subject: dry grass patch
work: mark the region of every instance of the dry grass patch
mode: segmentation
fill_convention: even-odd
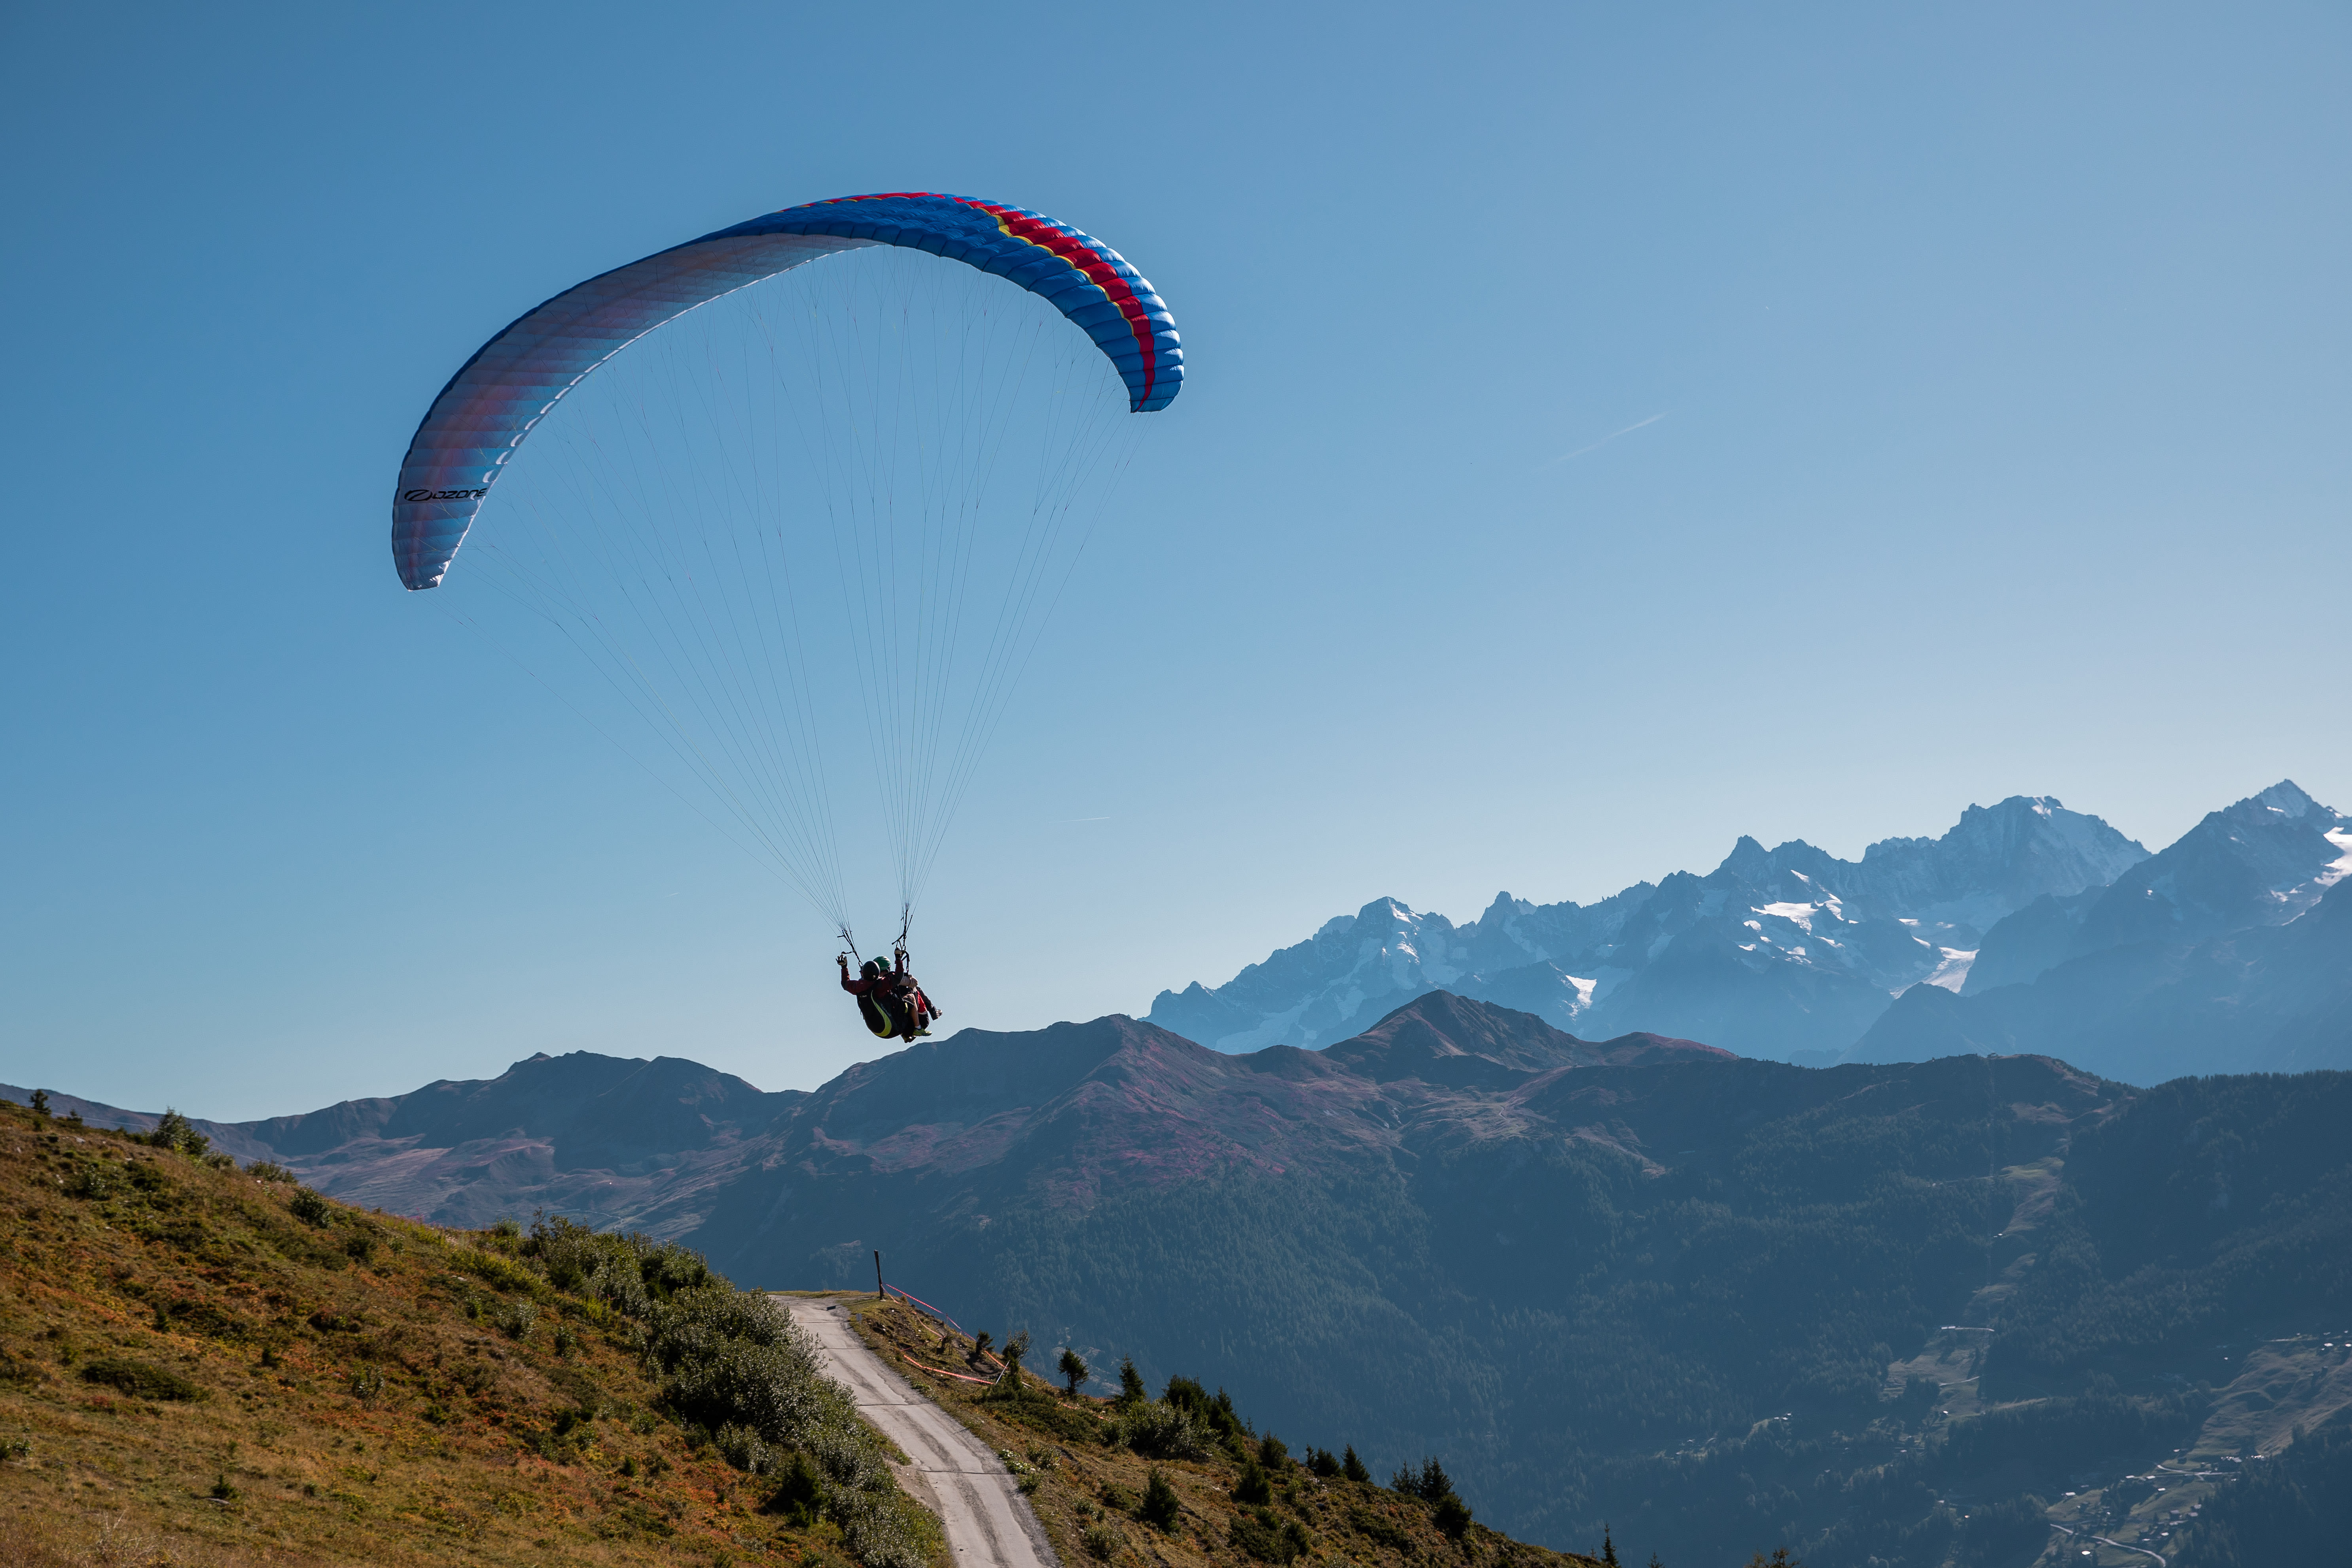
[[[676,1375],[646,1354],[647,1335],[689,1255],[667,1248],[651,1262],[613,1268],[613,1237],[563,1250],[509,1225],[477,1234],[444,1230],[318,1198],[282,1177],[0,1106],[0,1560],[14,1564],[214,1568],[367,1562],[373,1568],[431,1564],[852,1563],[847,1537],[822,1509],[771,1508],[793,1454],[763,1448],[763,1474],[740,1469],[675,1398]]]

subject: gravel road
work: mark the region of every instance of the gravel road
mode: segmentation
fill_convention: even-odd
[[[974,1436],[945,1411],[916,1391],[859,1339],[842,1310],[831,1302],[788,1297],[778,1298],[815,1341],[824,1359],[824,1372],[848,1388],[859,1411],[911,1458],[913,1470],[899,1472],[912,1492],[940,1517],[956,1568],[1058,1568],[1058,1560],[1029,1505],[1001,1461]]]

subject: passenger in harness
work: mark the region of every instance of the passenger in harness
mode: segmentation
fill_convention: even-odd
[[[908,969],[908,955],[902,947],[895,952],[895,967],[878,959],[866,961],[857,978],[851,977],[847,953],[838,956],[842,988],[858,999],[861,1015],[870,1031],[878,1037],[917,1038],[929,1035],[929,1024],[940,1016]]]

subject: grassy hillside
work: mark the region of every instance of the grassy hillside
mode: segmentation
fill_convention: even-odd
[[[0,1210],[12,1217],[0,1268],[0,1561],[37,1568],[71,1564],[580,1563],[785,1562],[817,1568],[930,1568],[946,1559],[935,1523],[898,1489],[878,1439],[814,1373],[803,1340],[763,1299],[738,1292],[692,1252],[548,1221],[475,1232],[444,1230],[327,1201],[266,1165],[242,1171],[179,1123],[151,1142],[0,1104]],[[1475,1522],[1436,1470],[1412,1495],[1317,1468],[1246,1428],[1223,1397],[1179,1381],[1162,1401],[1058,1397],[1032,1377],[1011,1398],[941,1374],[912,1373],[921,1385],[1008,1458],[1066,1563],[1187,1568],[1352,1563],[1374,1568],[1450,1563],[1507,1568],[1581,1568],[1591,1561],[1517,1543]],[[988,1365],[969,1341],[942,1337],[905,1307],[860,1302],[859,1326],[895,1365]]]
[[[991,1387],[968,1379],[975,1373],[994,1377],[1003,1363],[904,1304],[866,1298],[855,1304],[855,1322],[869,1344],[995,1449],[1020,1479],[1058,1553],[1068,1565],[1103,1563],[1112,1568],[1248,1568],[1251,1564],[1352,1563],[1376,1568],[1455,1563],[1490,1568],[1600,1568],[1594,1559],[1517,1542],[1474,1521],[1436,1464],[1415,1469],[1412,1491],[1376,1483],[1348,1449],[1344,1458],[1309,1450],[1293,1456],[1274,1434],[1253,1431],[1222,1388],[1212,1394],[1190,1379],[1173,1378],[1157,1400],[1134,1381],[1120,1397],[1075,1395],[1028,1374]]]
[[[895,1488],[875,1437],[766,1325],[780,1315],[735,1291],[687,1251],[552,1226],[453,1233],[345,1206],[204,1152],[199,1139],[161,1148],[0,1103],[0,1560],[31,1568],[77,1563],[655,1563],[768,1561],[915,1568],[940,1556],[934,1528]],[[751,1407],[752,1395],[808,1394],[783,1415]]]

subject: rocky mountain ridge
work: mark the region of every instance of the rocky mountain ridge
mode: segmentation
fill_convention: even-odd
[[[667,1194],[720,1167],[810,1095],[803,1090],[762,1091],[742,1079],[677,1058],[617,1058],[581,1051],[555,1058],[540,1052],[488,1080],[437,1080],[410,1093],[341,1102],[316,1111],[241,1122],[189,1119],[217,1150],[245,1162],[265,1160],[284,1165],[320,1190],[344,1201],[424,1219],[468,1215],[480,1226],[543,1207],[600,1228],[646,1227],[646,1217]],[[50,1091],[52,1113],[137,1132],[152,1131],[160,1116]],[[0,1083],[0,1098],[29,1102],[31,1089]]]
[[[2352,820],[2285,783],[2210,815],[2179,839],[2103,888],[2037,900],[1989,931],[1977,963],[1957,994],[1909,990],[1867,1031],[1852,1054],[1856,1060],[1912,1060],[1962,1052],[2050,1051],[2111,1077],[2148,1083],[2188,1074],[2352,1068]]]
[[[1840,1058],[1905,989],[1917,983],[1960,987],[1990,927],[2040,900],[2110,884],[2147,852],[2096,817],[2066,810],[2055,798],[2013,796],[1991,807],[1970,806],[1943,837],[1881,840],[1851,863],[1798,840],[1769,849],[1744,837],[1713,872],[1641,883],[1592,905],[1536,904],[1501,893],[1477,919],[1462,926],[1391,899],[1377,900],[1213,988],[1195,984],[1155,997],[1148,1020],[1223,1051],[1246,1051],[1282,1042],[1311,1047],[1340,1038],[1412,997],[1440,987],[1537,1015],[1558,1026],[1597,1036],[1642,1031],[1703,1039],[1741,1054],[1821,1064]]]
[[[1360,1036],[1319,1053],[1282,1046],[1244,1057],[1213,1051],[1123,1015],[1015,1033],[968,1030],[855,1066],[814,1091],[761,1091],[742,1079],[677,1058],[621,1059],[586,1052],[532,1056],[489,1080],[440,1080],[404,1095],[343,1102],[311,1113],[232,1123],[194,1121],[223,1152],[281,1163],[323,1193],[436,1223],[484,1225],[541,1206],[599,1226],[636,1228],[667,1238],[764,1228],[758,1172],[954,1176],[1045,1151],[1072,1197],[1241,1167],[1265,1172],[1402,1145],[1428,1116],[1508,1114],[1486,1104],[1571,1069],[1731,1058],[1700,1043],[1640,1034],[1593,1043],[1519,1014],[1442,993],[1427,994]],[[135,1131],[152,1129],[157,1116],[52,1093],[53,1111]],[[0,1098],[29,1099],[29,1089],[0,1084]]]

